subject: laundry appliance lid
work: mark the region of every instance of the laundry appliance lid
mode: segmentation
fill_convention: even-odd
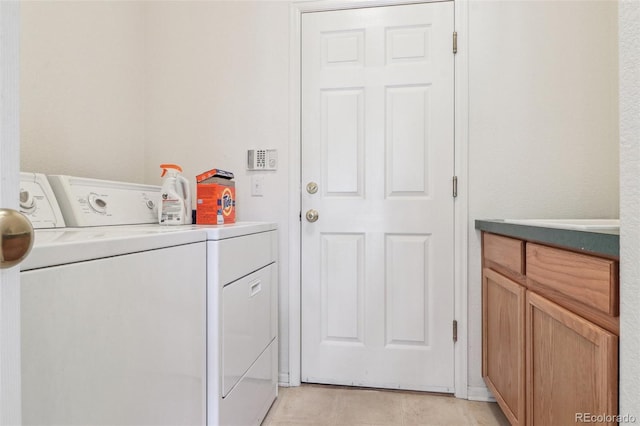
[[[35,231],[35,243],[30,254],[21,265],[21,271],[79,262],[170,247],[180,245],[201,242],[206,240],[206,233],[194,229],[190,226],[168,228],[159,226],[138,227],[140,228],[115,226],[116,227],[106,227],[71,229],[44,229]]]

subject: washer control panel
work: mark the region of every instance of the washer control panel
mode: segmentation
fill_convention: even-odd
[[[88,202],[90,207],[96,212],[102,214],[107,214],[107,204],[106,200],[97,194],[92,192],[88,196]]]
[[[62,175],[50,175],[48,177],[61,209],[68,227],[79,227],[113,225],[146,224],[157,223],[158,219],[157,207],[160,196],[160,186],[85,178]]]
[[[34,229],[55,228],[61,228],[66,226],[61,212],[53,192],[45,174],[21,172],[20,177],[20,193],[19,198],[20,210],[31,222]]]

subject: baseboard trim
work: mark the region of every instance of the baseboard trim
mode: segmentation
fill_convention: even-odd
[[[492,402],[496,401],[492,394],[488,388],[484,386],[478,387],[467,387],[467,399],[473,401]]]
[[[282,387],[288,387],[290,386],[290,382],[289,375],[288,373],[280,373],[278,379],[278,385]]]
[[[467,387],[467,397],[461,399],[467,399],[472,401],[491,402],[496,402],[496,401],[491,392],[487,387],[483,386],[477,387]],[[281,387],[291,387],[289,380],[289,373],[279,373],[279,381],[278,385]]]

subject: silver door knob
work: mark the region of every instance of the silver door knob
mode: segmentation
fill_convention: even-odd
[[[319,215],[318,211],[312,209],[306,212],[306,218],[308,222],[312,222],[312,223],[317,221],[319,217]]]
[[[318,186],[316,182],[309,182],[306,187],[307,191],[309,194],[313,194],[317,193],[318,189]]]
[[[29,254],[33,244],[33,228],[30,221],[21,213],[11,209],[0,208],[0,269],[9,268],[18,264]]]

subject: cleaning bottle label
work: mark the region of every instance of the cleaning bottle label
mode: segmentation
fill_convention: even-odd
[[[179,165],[166,163],[160,165],[162,170],[161,177],[164,177],[161,193],[161,204],[158,213],[158,220],[160,224],[171,225],[191,224],[191,200],[189,182],[181,175],[182,169]]]
[[[165,194],[163,194],[162,205],[162,212],[161,216],[160,223],[173,222],[181,222],[182,219],[181,216],[183,204],[182,200],[178,199],[174,199],[164,198]]]

